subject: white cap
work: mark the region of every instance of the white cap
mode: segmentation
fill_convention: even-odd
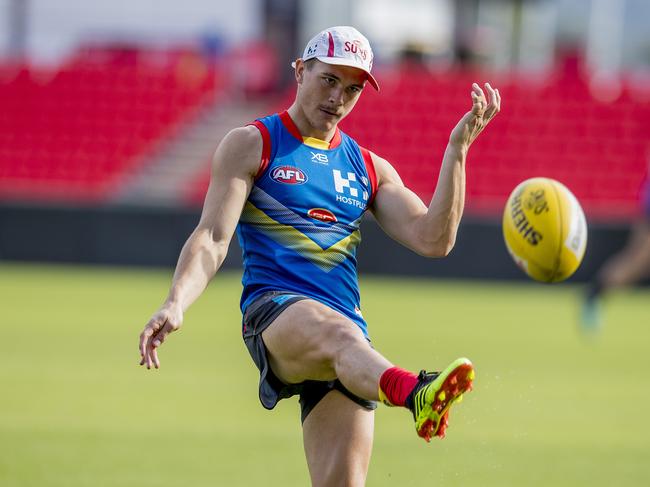
[[[367,73],[369,83],[379,92],[379,86],[376,80],[371,74],[371,70],[373,62],[373,53],[369,41],[355,27],[345,26],[336,26],[321,31],[307,43],[302,57],[303,61],[315,58],[324,63],[354,67],[362,70]]]

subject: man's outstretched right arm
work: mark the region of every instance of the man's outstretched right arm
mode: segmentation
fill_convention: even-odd
[[[244,206],[252,187],[255,175],[259,168],[262,152],[262,138],[258,129],[251,125],[233,130],[225,136],[216,151],[214,156],[210,183],[199,223],[184,245],[179,258],[167,299],[146,325],[140,336],[139,348],[141,357],[141,365],[160,367],[157,350],[171,332],[175,331],[181,326],[184,312],[202,293],[225,259],[229,244]]]

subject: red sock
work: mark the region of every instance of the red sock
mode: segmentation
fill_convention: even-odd
[[[383,372],[380,378],[379,387],[390,403],[396,406],[405,406],[406,398],[416,385],[418,381],[418,376],[410,371],[396,367],[392,367]]]

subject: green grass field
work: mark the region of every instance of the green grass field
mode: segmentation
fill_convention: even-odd
[[[309,484],[302,449],[297,401],[284,401],[271,413],[263,409],[257,400],[257,373],[240,338],[239,275],[221,273],[186,316],[184,327],[161,350],[162,370],[148,371],[138,366],[137,338],[144,324],[166,294],[171,274],[165,271],[41,266],[0,265],[0,486],[76,487],[81,486],[304,486]],[[647,290],[618,292],[606,301],[606,326],[598,339],[586,340],[576,330],[579,288],[568,285],[507,284],[366,277],[361,281],[364,310],[375,346],[397,364],[414,369],[440,367],[460,355],[471,357],[478,371],[474,390],[453,410],[447,439],[426,444],[416,436],[407,411],[382,407],[377,412],[376,436],[368,486],[650,486],[650,388],[648,382],[650,331],[650,295]]]

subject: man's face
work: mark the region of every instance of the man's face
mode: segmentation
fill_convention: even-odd
[[[296,76],[299,84],[297,98],[298,102],[311,126],[318,131],[329,132],[350,112],[358,100],[366,82],[367,76],[365,72],[360,69],[346,66],[332,65],[316,60],[310,61],[308,67],[300,59],[296,66]]]

